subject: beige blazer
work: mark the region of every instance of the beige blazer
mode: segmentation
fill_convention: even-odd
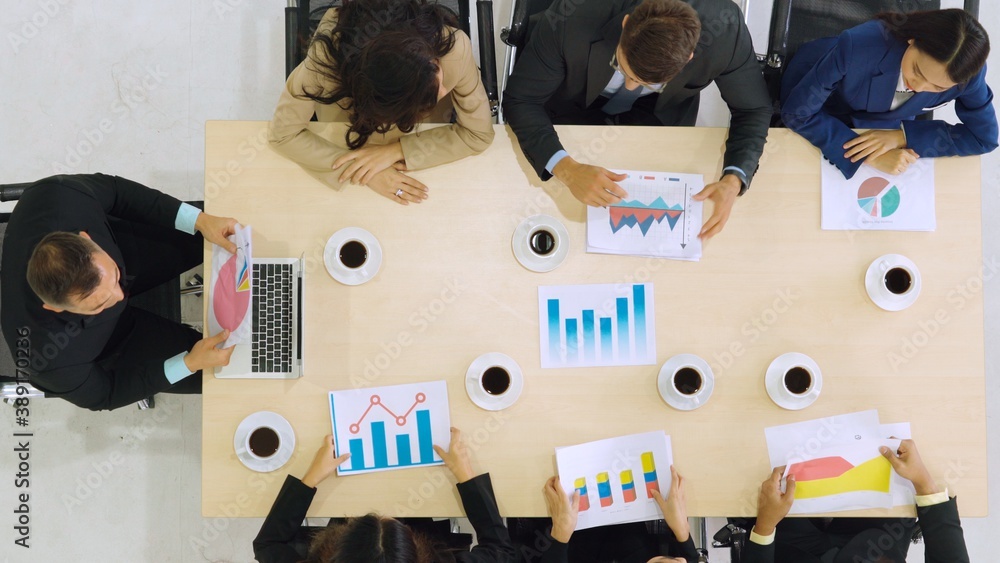
[[[442,99],[427,121],[420,123],[412,133],[404,135],[395,128],[385,134],[373,133],[368,142],[374,144],[386,144],[400,140],[407,169],[416,170],[440,165],[482,152],[493,140],[494,132],[488,100],[473,56],[470,38],[461,30],[454,30],[455,47],[440,60],[445,89],[451,94]],[[302,96],[305,91],[329,90],[329,82],[316,69],[312,58],[319,46],[314,44],[310,49],[310,56],[291,73],[282,92],[268,132],[270,146],[279,153],[294,161],[326,184],[338,187],[340,171],[331,171],[332,162],[347,151],[345,140],[349,114],[337,104],[320,104]],[[318,122],[334,122],[329,138],[322,137],[308,130],[307,125],[315,112]],[[336,8],[328,11],[319,25],[318,32],[328,32],[336,24],[337,12]],[[453,113],[456,123],[449,123]]]

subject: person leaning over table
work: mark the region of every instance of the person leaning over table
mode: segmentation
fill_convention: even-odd
[[[913,519],[834,519],[824,531],[809,519],[801,518],[785,519],[794,502],[795,482],[790,478],[787,482],[785,494],[779,488],[784,467],[778,467],[762,485],[759,494],[756,522],[744,549],[742,562],[750,563],[905,563],[913,529]],[[882,455],[888,459],[896,473],[912,482],[916,490],[917,523],[922,531],[925,545],[925,563],[969,563],[969,557],[965,543],[955,497],[949,497],[948,490],[939,487],[925,466],[913,440],[903,440],[896,453],[885,447],[880,448]]]
[[[690,527],[687,519],[682,477],[671,465],[671,486],[666,497],[653,495],[671,533],[666,538],[666,555],[662,555],[662,546],[658,537],[647,534],[644,522],[593,528],[574,533],[579,515],[580,497],[578,490],[569,496],[563,491],[558,477],[549,478],[542,490],[552,522],[549,546],[538,559],[539,563],[602,563],[606,562],[681,563],[698,563],[699,557],[690,534]]]
[[[743,16],[732,0],[575,0],[567,10],[565,2],[554,2],[546,12],[533,16],[530,36],[508,81],[503,98],[504,113],[528,161],[543,181],[555,176],[566,185],[577,199],[590,206],[605,206],[619,202],[628,195],[617,183],[626,178],[601,167],[578,162],[564,149],[552,124],[599,125],[696,125],[700,91],[715,81],[732,115],[723,163],[723,176],[694,197],[699,200],[711,199],[716,207],[699,234],[705,239],[720,232],[729,218],[735,199],[748,190],[766,142],[772,106]],[[674,165],[666,154],[661,165],[667,169]]]
[[[986,81],[986,63],[990,48],[988,35],[982,25],[962,9],[901,13],[881,13],[875,19],[830,38],[816,40],[800,47],[789,63],[782,80],[782,117],[785,124],[822,150],[824,157],[838,167],[848,179],[865,163],[885,173],[900,174],[920,158],[979,155],[998,148],[998,127],[991,90]],[[918,115],[954,100],[959,124],[953,125],[941,120],[913,120]],[[872,129],[859,135],[850,128]]]
[[[468,36],[458,28],[457,18],[447,8],[424,0],[344,0],[340,7],[331,8],[323,18],[309,48],[307,57],[289,76],[269,126],[269,146],[333,188],[348,182],[365,186],[399,204],[420,203],[429,196],[429,188],[404,172],[433,167],[483,152],[492,142],[494,133],[490,108]],[[335,122],[330,140],[306,129],[314,114],[319,122]],[[425,123],[449,123],[407,135]]]
[[[235,252],[235,245],[225,238],[233,234],[236,219],[211,216],[170,196],[127,179],[99,174],[54,176],[37,181],[25,190],[9,219],[3,242],[0,282],[0,324],[13,356],[28,355],[31,368],[29,382],[47,394],[91,410],[112,410],[159,393],[201,393],[203,370],[228,364],[233,349],[217,349],[229,335],[225,332],[205,338],[192,328],[130,305],[129,298],[177,278],[184,272],[202,263],[205,240]]]
[[[443,549],[430,538],[417,534],[398,520],[373,514],[348,519],[346,523],[330,525],[314,534],[308,546],[308,554],[300,553],[294,546],[302,531],[301,526],[319,484],[335,474],[336,468],[350,457],[349,452],[337,457],[332,435],[326,436],[309,469],[301,480],[288,475],[261,529],[253,543],[255,558],[262,563],[289,563],[303,561],[314,563],[365,563],[379,561],[398,563],[494,562],[513,563],[519,560],[498,509],[489,474],[474,476],[469,455],[459,430],[453,427],[448,452],[435,444],[434,449],[457,480],[457,487],[467,516],[476,531],[478,544],[469,551],[454,552]]]

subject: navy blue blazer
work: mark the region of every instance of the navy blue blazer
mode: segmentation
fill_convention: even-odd
[[[941,93],[924,92],[915,94],[896,110],[890,111],[901,69],[902,58],[908,44],[894,37],[881,21],[873,20],[843,32],[839,36],[812,41],[800,47],[788,65],[782,81],[782,117],[785,124],[821,149],[824,156],[839,168],[850,179],[861,165],[844,158],[844,144],[858,135],[850,127],[867,129],[904,129],[908,146],[921,157],[966,156],[990,152],[998,147],[998,124],[992,103],[993,94],[985,81],[985,67],[966,84],[961,84]],[[916,116],[953,100],[960,124],[954,126],[940,120],[914,121]]]

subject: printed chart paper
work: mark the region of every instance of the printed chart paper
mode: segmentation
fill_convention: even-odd
[[[897,176],[886,174],[866,165],[862,166],[851,180],[847,180],[834,165],[824,159],[822,163],[822,228],[826,230],[881,230],[904,231],[933,231],[936,227],[935,202],[935,167],[932,159],[920,159],[904,173]]]
[[[629,194],[622,202],[606,207],[588,207],[587,232],[588,252],[597,253],[660,257],[696,261],[702,256],[702,245],[698,235],[702,226],[703,203],[692,198],[704,188],[703,175],[621,170],[615,173],[627,174],[628,178],[618,184]]]
[[[432,382],[329,392],[329,398],[332,424],[337,456],[350,452],[352,456],[338,468],[338,475],[348,475],[432,465],[442,465],[443,461],[433,450],[434,444],[447,449],[450,442],[450,416],[446,381]]]
[[[538,288],[539,304],[541,368],[639,365],[656,364],[655,313],[653,298],[653,284],[605,284],[562,286],[542,286]]]
[[[237,225],[233,236],[228,238],[237,245],[236,254],[232,254],[218,245],[213,245],[211,301],[208,313],[209,331],[213,335],[225,329],[230,331],[230,335],[222,347],[228,347],[249,342],[252,334],[252,316],[249,312],[252,294],[252,231],[250,226],[244,227]]]
[[[662,515],[653,495],[662,491],[665,495],[670,489],[670,467],[673,461],[670,437],[661,431],[624,436],[556,449],[557,466],[562,488],[570,496],[574,490],[581,492],[580,510],[576,529],[580,530],[605,525],[661,519]]]

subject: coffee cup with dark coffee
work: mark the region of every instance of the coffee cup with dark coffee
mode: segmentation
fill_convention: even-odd
[[[685,396],[692,396],[698,394],[702,389],[704,385],[704,376],[698,369],[693,366],[683,366],[674,371],[672,378],[673,385],[677,392]]]
[[[893,295],[902,296],[909,292],[913,286],[913,275],[907,268],[900,266],[896,266],[887,270],[883,277],[883,283],[886,289]]]
[[[369,252],[364,243],[358,240],[348,240],[341,245],[338,251],[338,257],[341,264],[347,268],[354,270],[361,268],[367,261]]]
[[[558,242],[556,235],[549,229],[545,227],[541,227],[531,232],[529,236],[528,246],[532,253],[540,257],[544,257],[553,253],[556,249]]]
[[[245,448],[250,455],[258,459],[264,460],[272,457],[280,451],[281,443],[280,436],[277,431],[270,427],[266,426],[259,426],[248,433],[245,444]]]
[[[491,366],[482,372],[480,379],[480,383],[484,391],[492,396],[500,396],[506,393],[511,387],[511,376],[507,369],[501,366]]]
[[[793,395],[798,396],[802,396],[807,394],[813,389],[814,376],[808,367],[796,365],[788,368],[783,374],[782,381],[784,388]]]

